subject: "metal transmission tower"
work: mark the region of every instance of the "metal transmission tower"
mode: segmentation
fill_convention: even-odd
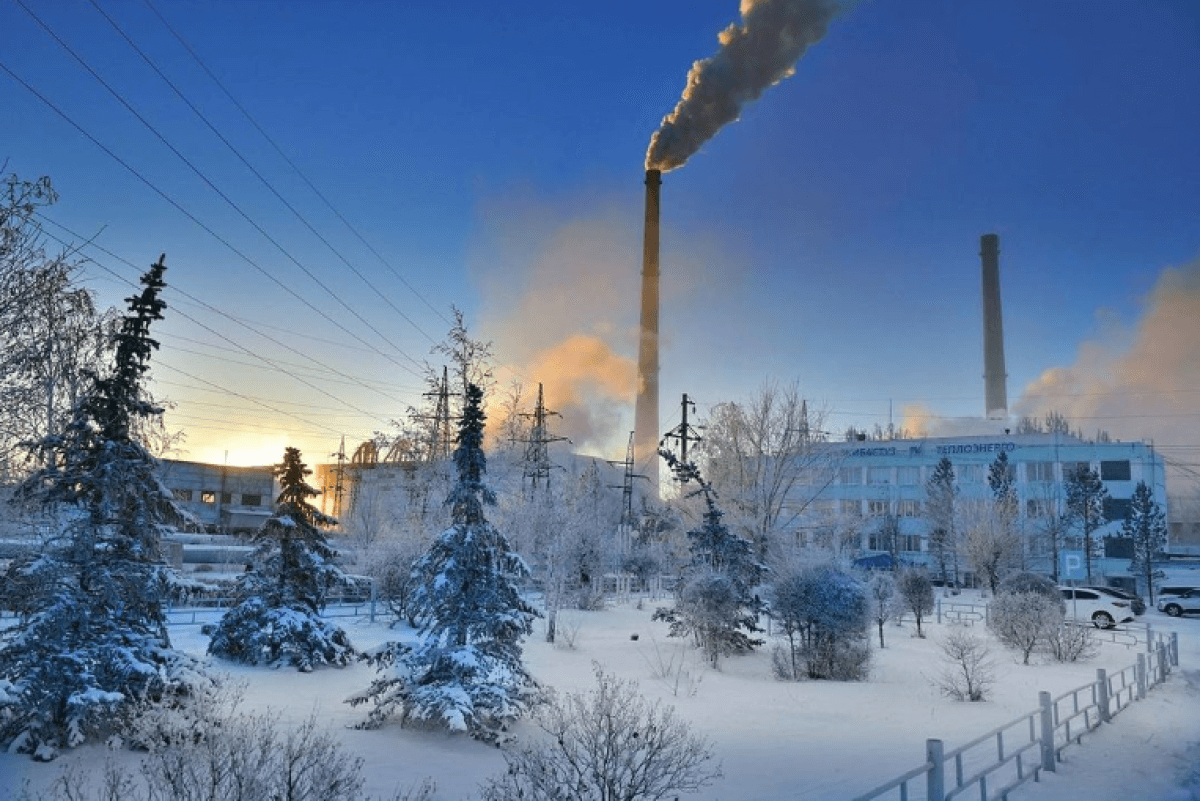
[[[627,449],[625,461],[606,460],[610,465],[623,467],[623,485],[609,485],[609,488],[622,489],[622,513],[620,525],[625,530],[630,530],[634,525],[633,506],[633,490],[634,478],[648,479],[646,475],[634,474],[635,460],[635,440],[636,432],[631,432]]]
[[[344,492],[345,466],[346,461],[345,446],[345,438],[343,434],[339,448],[339,451],[330,455],[337,458],[337,465],[335,473],[335,482],[333,496],[334,501],[332,515],[336,517],[340,518],[342,514],[342,507]]]
[[[685,465],[689,464],[688,453],[689,443],[700,443],[702,439],[688,423],[688,416],[689,408],[694,409],[695,405],[685,392],[682,396],[681,409],[681,423],[663,437],[664,442],[668,439],[678,440],[680,444],[680,464]]]
[[[531,489],[536,490],[543,478],[548,489],[550,472],[552,465],[549,459],[548,446],[551,442],[568,441],[563,437],[551,436],[547,430],[546,416],[561,416],[558,412],[547,410],[544,404],[543,385],[539,382],[537,403],[533,413],[523,413],[523,416],[532,417],[533,423],[526,445],[524,460],[524,479],[530,479]]]
[[[453,451],[453,435],[450,424],[450,396],[459,394],[450,392],[448,381],[448,368],[443,365],[443,373],[435,391],[423,393],[424,397],[436,397],[433,415],[415,415],[418,419],[433,420],[429,430],[428,451],[428,461],[434,462],[448,459]]]

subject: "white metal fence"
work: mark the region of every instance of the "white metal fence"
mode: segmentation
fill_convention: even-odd
[[[1159,635],[1146,640],[1146,651],[1138,653],[1135,663],[1111,675],[1098,668],[1096,680],[1054,697],[1047,691],[1040,692],[1037,708],[947,753],[941,739],[927,739],[925,762],[853,800],[860,801],[924,799],[928,801],[947,801],[964,796],[987,801],[1007,798],[1009,792],[1030,780],[1038,780],[1041,771],[1054,772],[1064,750],[1101,725],[1109,722],[1130,704],[1145,697],[1148,690],[1165,681],[1172,668],[1179,665],[1178,634],[1172,633],[1169,639]]]

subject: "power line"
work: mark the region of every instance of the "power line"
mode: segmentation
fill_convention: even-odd
[[[402,311],[339,251],[285,198],[276,189],[208,119],[160,69],[155,63],[101,7],[96,0],[90,0],[91,4],[129,45],[209,129],[302,224],[315,236],[341,261],[405,321],[432,342],[432,338]],[[399,352],[399,348],[385,338]]]
[[[21,0],[14,0],[31,17],[73,58],[219,197],[283,255],[350,313],[403,356],[419,366],[417,361],[397,347],[305,266],[214,183],[131,105],[126,99],[105,80]],[[405,370],[417,375],[411,368],[395,360],[340,323],[314,304],[304,298],[255,262],[242,254],[210,228],[201,224],[195,217],[189,214],[190,218],[218,240],[235,251],[260,272],[320,316]],[[22,84],[32,91],[32,87],[21,79]],[[67,116],[57,108],[51,106],[62,116]],[[83,131],[82,127],[71,121],[78,130]],[[36,93],[44,102],[48,102],[40,93]],[[5,67],[6,71],[15,77],[15,73]],[[173,200],[171,204],[182,210]],[[103,149],[115,157],[111,150]],[[93,142],[98,141],[88,135]]]
[[[410,292],[422,302],[447,325],[452,325],[452,321],[437,309],[402,276],[338,210],[312,182],[232,94],[177,31],[173,28],[149,0],[143,0],[145,4],[238,110],[264,138],[276,152],[326,206],[346,227]]]

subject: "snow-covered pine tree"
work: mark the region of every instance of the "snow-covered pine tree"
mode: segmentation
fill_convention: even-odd
[[[348,699],[353,706],[373,700],[375,706],[362,726],[375,727],[399,710],[402,722],[441,726],[494,744],[502,741],[505,724],[525,712],[537,686],[522,664],[522,638],[532,633],[532,621],[539,613],[520,596],[515,580],[528,575],[528,568],[503,535],[485,518],[484,507],[495,502],[493,493],[482,481],[487,466],[483,448],[484,417],[481,388],[468,384],[454,458],[459,480],[446,500],[452,511],[452,522],[413,568],[419,583],[413,599],[423,641],[414,649],[397,642],[385,644],[375,658],[382,673],[367,690]]]
[[[308,484],[305,478],[313,472],[303,463],[299,449],[286,447],[283,462],[274,468],[282,488],[272,515],[256,534],[257,547],[250,567],[238,580],[238,603],[224,615],[214,631],[208,649],[211,654],[246,664],[291,665],[305,672],[323,664],[344,666],[357,654],[343,630],[319,617],[331,589],[354,586],[355,582],[336,565],[337,551],[330,546],[321,527],[336,525],[336,521],[308,502],[320,492]]]
[[[652,618],[671,623],[671,636],[693,635],[715,667],[721,654],[747,652],[764,641],[748,636],[759,631],[756,621],[763,604],[753,591],[765,578],[767,569],[754,558],[754,545],[747,539],[730,532],[722,520],[723,515],[711,485],[703,479],[694,463],[681,463],[670,451],[660,450],[660,454],[683,483],[697,481],[705,502],[701,525],[687,533],[692,562],[678,595],[675,608],[659,608]]]
[[[1122,535],[1132,541],[1133,555],[1129,569],[1130,573],[1138,577],[1139,582],[1145,582],[1150,602],[1154,604],[1154,560],[1164,558],[1164,552],[1167,542],[1167,528],[1163,511],[1153,497],[1153,492],[1143,480],[1138,482],[1132,498],[1129,512],[1122,528]]]
[[[143,393],[142,380],[157,342],[148,336],[151,322],[162,318],[165,255],[142,277],[143,291],[127,299],[129,309],[118,330],[113,372],[105,376],[88,373],[89,385],[65,430],[32,446],[43,467],[18,488],[18,498],[57,514],[64,524],[39,555],[12,565],[8,579],[19,581],[28,594],[17,622],[0,636],[0,745],[42,759],[54,758],[59,749],[117,733],[124,717],[146,703],[168,702],[211,684],[197,659],[171,647],[163,606],[172,572],[160,559],[160,535],[185,518],[156,474],[155,460],[131,433],[139,419],[162,413]]]

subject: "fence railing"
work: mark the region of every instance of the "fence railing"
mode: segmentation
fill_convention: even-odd
[[[926,740],[926,762],[860,796],[852,801],[874,801],[882,799],[949,801],[972,791],[970,797],[988,801],[1006,798],[1011,791],[1030,780],[1038,781],[1041,771],[1054,772],[1064,750],[1101,725],[1106,724],[1135,701],[1145,698],[1148,690],[1166,681],[1171,669],[1179,665],[1178,634],[1172,633],[1169,639],[1160,636],[1147,644],[1147,653],[1138,653],[1136,663],[1112,674],[1098,668],[1096,680],[1055,697],[1045,690],[1039,693],[1038,707],[948,753],[941,739]]]

